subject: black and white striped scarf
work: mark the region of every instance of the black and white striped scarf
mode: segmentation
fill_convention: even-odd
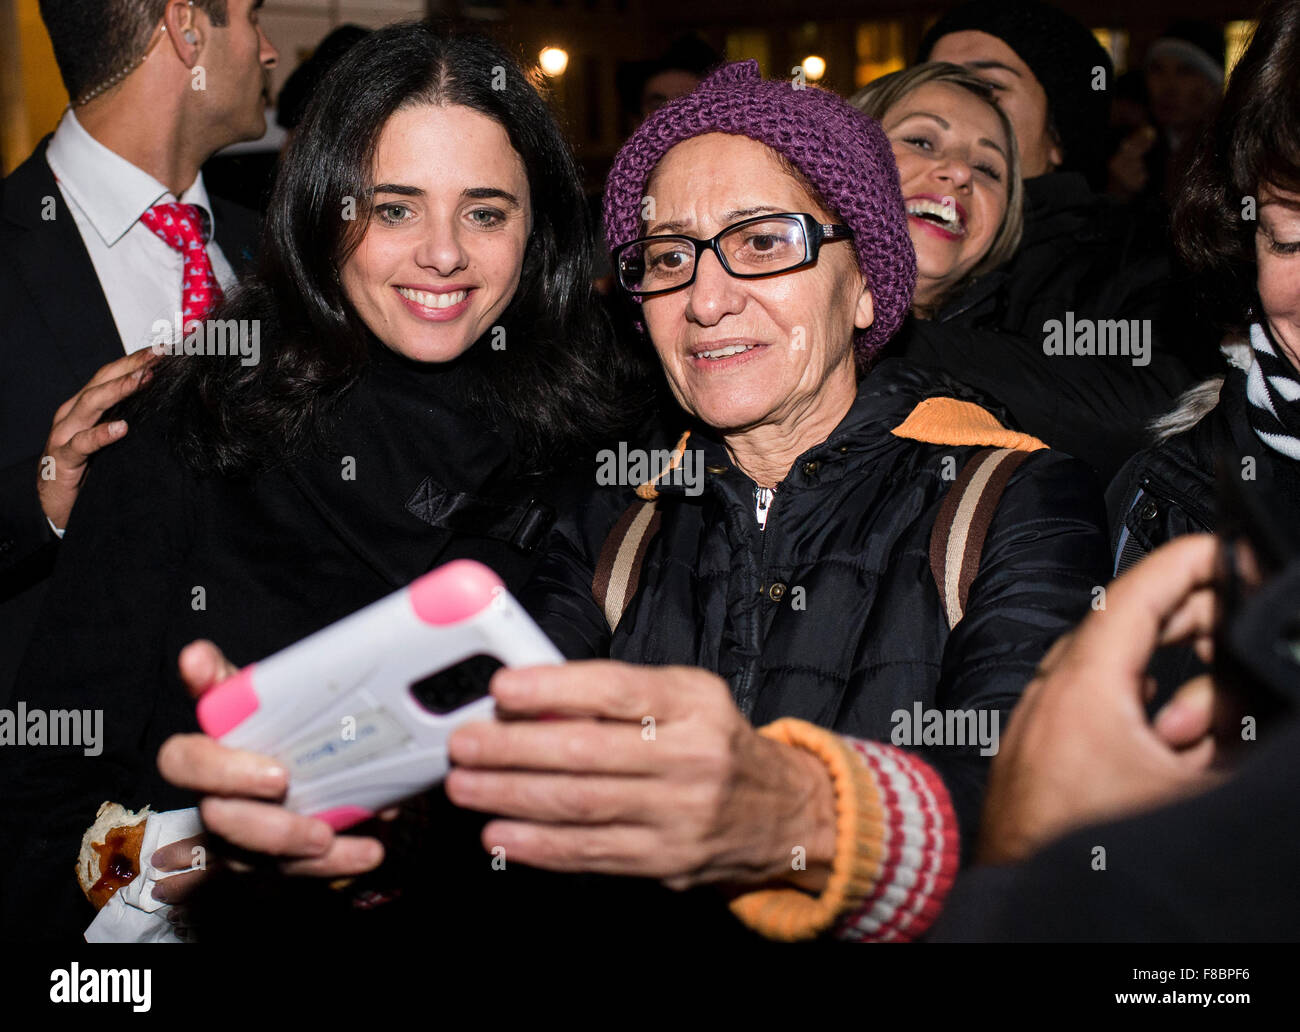
[[[1263,325],[1256,322],[1250,329],[1250,340],[1254,360],[1247,373],[1247,397],[1250,404],[1249,415],[1251,426],[1258,438],[1269,448],[1296,461],[1300,461],[1300,375],[1292,364],[1284,357]]]

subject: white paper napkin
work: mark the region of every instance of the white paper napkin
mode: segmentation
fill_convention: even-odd
[[[157,882],[176,875],[189,873],[192,867],[166,872],[157,871],[149,862],[154,852],[161,847],[202,833],[203,829],[197,807],[151,814],[147,819],[140,855],[140,874],[117,892],[99,912],[85,932],[86,942],[182,942],[168,918],[171,905],[153,898],[152,891]]]

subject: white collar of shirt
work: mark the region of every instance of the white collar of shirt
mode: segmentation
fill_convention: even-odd
[[[174,197],[163,184],[92,137],[79,123],[70,108],[65,113],[47,148],[47,160],[62,189],[80,208],[106,246],[112,246],[125,235],[147,210],[157,203]],[[198,205],[211,217],[212,208],[200,173],[179,199],[183,203]]]

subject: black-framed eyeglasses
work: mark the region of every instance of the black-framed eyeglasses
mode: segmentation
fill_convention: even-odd
[[[728,227],[710,239],[704,240],[682,235],[660,235],[641,238],[622,245],[612,253],[620,287],[641,299],[680,289],[694,282],[698,266],[697,256],[705,249],[713,251],[726,272],[735,278],[754,279],[790,271],[815,262],[821,243],[852,239],[852,231],[847,225],[823,224],[807,213],[783,213],[747,218]]]

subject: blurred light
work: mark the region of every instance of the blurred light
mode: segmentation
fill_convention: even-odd
[[[1257,26],[1257,22],[1253,20],[1229,21],[1225,29],[1226,55],[1226,72],[1229,77],[1247,48]]]
[[[558,76],[563,74],[567,67],[569,56],[565,50],[555,47],[546,47],[539,53],[539,64],[544,73],[551,76]]]
[[[1092,34],[1097,41],[1107,52],[1111,58],[1115,75],[1119,76],[1128,70],[1128,59],[1130,40],[1128,31],[1124,29],[1097,28],[1091,30]]]
[[[824,59],[819,56],[814,55],[810,55],[803,60],[802,65],[806,78],[810,81],[817,82],[824,76],[826,69],[826,63]]]

